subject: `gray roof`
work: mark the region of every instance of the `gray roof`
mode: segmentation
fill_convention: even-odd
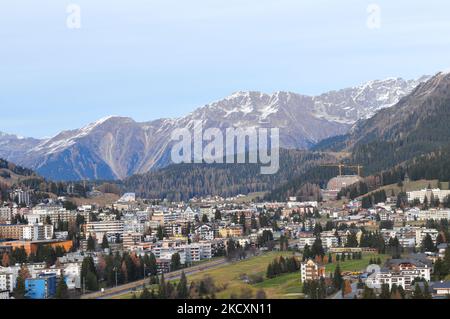
[[[441,282],[433,282],[431,285],[433,289],[450,289],[450,281],[445,281]]]

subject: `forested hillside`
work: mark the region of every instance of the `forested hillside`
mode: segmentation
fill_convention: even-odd
[[[341,152],[348,152],[349,156],[342,162],[363,165],[366,176],[371,176],[371,188],[398,182],[404,179],[406,171],[412,180],[425,179],[439,179],[446,181],[450,179],[450,74],[439,73],[428,81],[418,86],[411,94],[400,100],[398,104],[390,108],[382,110],[373,117],[367,120],[359,122],[348,135],[337,136],[321,141],[312,149],[316,151]],[[326,181],[337,174],[336,172],[323,167],[314,167],[313,169],[277,188],[267,195],[267,199],[274,200],[282,200],[289,196],[297,194],[306,183],[313,183],[323,186]]]
[[[280,149],[280,168],[277,174],[265,175],[260,174],[260,164],[184,164],[172,165],[155,172],[130,177],[124,181],[124,188],[129,191],[133,191],[142,197],[151,198],[167,198],[171,200],[185,200],[194,196],[215,195],[228,196],[260,191],[269,191],[282,184],[293,177],[300,175],[319,163],[332,162],[336,160],[334,155],[330,153],[325,153]]]

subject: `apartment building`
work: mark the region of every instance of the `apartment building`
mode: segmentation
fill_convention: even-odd
[[[214,230],[212,226],[211,225],[203,224],[198,226],[197,226],[194,231],[195,235],[200,239],[198,240],[213,240],[214,238]]]
[[[10,292],[7,290],[0,290],[0,300],[3,300],[10,299]]]
[[[56,288],[57,282],[56,275],[48,274],[42,275],[37,278],[29,278],[25,280],[26,297],[32,299],[48,299],[56,294]]]
[[[419,210],[417,213],[417,220],[427,220],[431,219],[435,220],[446,219],[450,219],[450,210],[436,209],[430,209],[428,210]]]
[[[319,264],[315,262],[311,259],[310,259],[305,262],[301,263],[301,279],[302,283],[312,280],[317,280],[325,276],[325,266]]]
[[[143,237],[142,233],[138,233],[134,232],[135,233],[129,232],[125,232],[122,237],[123,239],[123,248],[127,250],[132,250],[134,246],[135,247],[142,241],[142,237]]]
[[[30,224],[39,223],[45,223],[48,215],[53,225],[57,225],[59,221],[68,222],[76,222],[77,215],[81,215],[85,220],[85,221],[89,221],[89,211],[69,211],[62,207],[58,206],[52,206],[38,205],[29,213],[26,216]]]
[[[6,224],[2,224],[4,225],[0,225],[0,239],[16,239],[20,240],[23,239],[23,229],[26,225]]]
[[[19,205],[23,205],[21,204],[28,206],[31,204],[31,191],[29,190],[17,189],[10,193],[10,198],[12,201],[16,201]]]
[[[415,237],[416,241],[416,247],[420,247],[422,244],[423,240],[426,236],[427,234],[430,235],[430,236],[434,243],[436,243],[436,240],[439,233],[438,230],[434,229],[420,228],[415,228],[415,233],[416,233]]]
[[[404,259],[392,259],[390,263],[389,267],[383,269],[379,272],[369,276],[366,281],[366,284],[370,287],[379,288],[384,284],[388,284],[390,289],[391,289],[394,284],[401,287],[406,290],[412,290],[412,283],[415,278],[421,278],[429,282],[431,277],[431,265],[425,264],[419,261]]]
[[[243,234],[243,227],[240,225],[234,225],[230,226],[219,229],[219,236],[223,238],[236,237],[241,237]]]
[[[14,289],[16,285],[17,276],[17,270],[16,272],[9,269],[0,267],[0,291],[5,291],[13,292]]]
[[[20,225],[14,224],[16,225],[0,225],[0,238],[8,239],[25,240],[50,240],[53,236],[53,225],[48,225],[40,224],[24,225],[20,224]]]
[[[12,209],[9,207],[0,207],[0,222],[10,221],[11,220],[13,215],[12,213]]]
[[[450,196],[450,190],[442,190],[438,188],[435,189],[424,189],[416,191],[407,192],[407,197],[409,202],[413,202],[416,198],[417,199],[421,202],[419,203],[424,203],[424,200],[426,197],[429,204],[432,197],[437,198],[439,198],[440,202],[444,202],[447,196]]]
[[[113,236],[118,234],[122,235],[124,231],[124,225],[123,221],[117,220],[113,220],[109,221],[105,221],[89,222],[86,225],[86,235],[88,236],[90,235],[100,240],[102,239],[104,235],[109,236]]]

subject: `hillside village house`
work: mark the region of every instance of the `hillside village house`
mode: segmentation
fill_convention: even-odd
[[[393,259],[390,263],[389,268],[385,268],[378,272],[371,275],[367,278],[366,283],[369,287],[377,288],[381,288],[381,285],[385,284],[389,285],[390,290],[394,284],[401,287],[406,290],[412,290],[412,283],[415,278],[422,278],[429,282],[431,275],[431,266],[416,260],[402,259]]]
[[[305,262],[301,263],[301,279],[302,283],[312,280],[317,280],[325,276],[325,266],[319,264],[315,262],[311,259],[310,259]]]

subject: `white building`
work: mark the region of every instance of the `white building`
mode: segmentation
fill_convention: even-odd
[[[445,201],[446,197],[450,195],[450,190],[441,190],[438,188],[435,189],[424,189],[417,191],[415,191],[407,192],[407,197],[409,202],[413,202],[416,198],[417,199],[422,203],[424,202],[425,196],[427,199],[429,204],[432,197],[436,198],[440,198],[439,199],[441,203]]]
[[[189,221],[193,221],[195,219],[196,213],[190,208],[192,207],[187,207],[181,214],[181,218]]]
[[[53,225],[45,225],[41,223],[37,224],[33,224],[27,225],[23,227],[23,239],[26,240],[49,240],[53,238]]]
[[[212,226],[205,224],[204,224],[195,228],[194,232],[198,237],[201,240],[213,240],[214,238],[214,230]]]
[[[432,209],[428,209],[430,210],[419,210],[417,214],[417,220],[427,220],[431,219],[435,220],[446,219],[450,219],[450,210]]]
[[[125,193],[118,201],[118,202],[123,203],[130,202],[134,202],[136,201],[136,197],[135,193]]]
[[[124,222],[119,220],[113,220],[109,221],[88,222],[86,225],[86,230],[87,236],[94,236],[98,240],[102,240],[104,235],[108,236],[112,236],[117,234],[122,235],[124,231]]]
[[[23,204],[27,206],[29,206],[31,203],[31,195],[30,197],[31,191],[27,190],[17,189],[10,194],[10,196],[13,201],[17,201],[18,205]]]
[[[81,268],[81,263],[74,262],[76,263],[68,263],[63,266],[63,272],[62,272],[66,283],[68,287],[68,289],[77,289],[81,288],[81,282],[80,278]]]
[[[12,209],[9,207],[0,207],[0,221],[10,221],[12,218]]]
[[[436,243],[436,240],[439,233],[438,230],[434,229],[420,228],[416,228],[415,230],[416,236],[415,234],[416,243],[416,247],[420,247],[421,246],[423,241],[427,234],[429,234],[434,243]]]
[[[0,300],[10,299],[10,291],[6,290],[0,290]]]
[[[0,270],[0,291],[2,291],[6,290],[12,293],[16,285],[17,275],[18,277],[18,271],[15,271],[10,268],[12,267],[5,268],[1,267]]]
[[[409,265],[405,266],[400,266],[398,270],[383,270],[379,272],[375,273],[367,278],[366,283],[369,287],[376,288],[380,288],[382,284],[388,284],[390,289],[391,289],[394,284],[401,287],[406,290],[411,290],[411,284],[414,279],[418,277],[422,278],[429,282],[430,280],[431,268],[427,266],[417,267]]]

